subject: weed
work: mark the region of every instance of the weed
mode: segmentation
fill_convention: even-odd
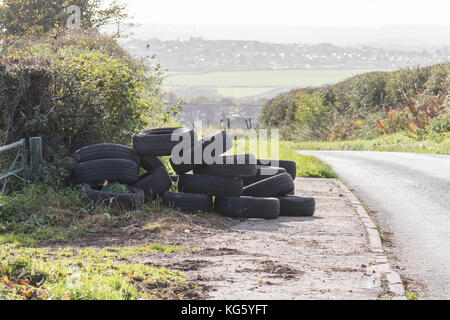
[[[410,291],[406,291],[406,298],[409,300],[419,300],[419,298],[415,293]]]
[[[102,189],[103,192],[119,194],[125,194],[129,193],[129,190],[127,186],[122,184],[117,183],[113,183],[111,184],[106,184]]]
[[[165,228],[165,226],[159,223],[153,223],[146,225],[143,229],[144,231],[148,231],[153,232],[161,230]]]

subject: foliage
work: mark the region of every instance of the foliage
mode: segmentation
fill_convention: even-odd
[[[392,72],[372,72],[358,75],[333,85],[314,88],[294,90],[288,93],[283,93],[266,103],[262,112],[261,121],[264,126],[271,127],[279,127],[284,138],[294,140],[325,140],[329,141],[354,139],[359,138],[372,139],[377,137],[402,131],[407,131],[414,135],[424,135],[435,134],[443,136],[448,133],[449,120],[447,109],[450,85],[450,64],[440,64],[433,66],[399,70]],[[291,120],[291,113],[286,111],[295,109],[297,114],[296,121]],[[295,107],[291,103],[296,100]]]
[[[323,92],[317,91],[311,94],[305,93],[299,93],[297,96],[297,107],[296,120],[298,121],[304,135],[313,139],[314,140],[319,140],[324,139],[328,135],[329,123],[331,116],[332,108],[331,104],[326,103]]]
[[[117,43],[114,39],[92,32],[62,33],[56,41],[51,37],[45,37],[39,40],[22,40],[9,47],[0,59],[0,144],[7,144],[26,137],[43,136],[45,159],[49,165],[53,164],[54,169],[61,170],[54,176],[64,179],[71,164],[69,158],[74,151],[86,145],[104,142],[130,144],[132,133],[145,127],[161,125],[170,120],[166,113],[164,97],[161,91],[161,75],[158,70],[152,70],[145,64],[130,57]]]
[[[295,120],[296,116],[297,106],[295,96],[291,93],[287,93],[281,94],[270,100],[265,103],[260,115],[260,121],[266,126],[271,127],[275,127],[279,128],[282,135],[287,139],[291,138],[295,135],[297,126]]]
[[[119,194],[125,194],[129,193],[129,191],[128,186],[118,183],[111,183],[113,184],[108,184],[103,187],[102,190],[103,192]]]
[[[4,38],[13,37],[20,37],[26,35],[43,35],[54,29],[64,28],[71,14],[65,11],[69,6],[74,5],[78,6],[81,10],[82,15],[81,22],[82,29],[97,29],[107,24],[119,22],[128,17],[125,11],[126,6],[117,0],[110,1],[106,6],[104,0],[59,0],[55,1],[41,0],[3,0],[0,6],[0,36]]]
[[[295,115],[297,107],[295,98],[292,94],[288,93],[284,93],[279,95],[271,100],[267,102],[265,108],[263,109],[260,117],[262,122],[269,126],[273,126],[278,127],[295,121]]]

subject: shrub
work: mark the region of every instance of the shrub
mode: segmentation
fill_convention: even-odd
[[[436,134],[447,137],[449,137],[450,129],[450,104],[449,97],[448,95],[447,100],[444,104],[444,108],[442,113],[437,117],[432,119],[430,122],[430,124],[427,129],[428,129],[428,133],[433,135]]]
[[[280,127],[287,124],[290,124],[295,121],[295,116],[297,108],[296,100],[294,95],[290,92],[281,94],[265,103],[261,113],[261,122],[265,125],[269,127]]]
[[[69,163],[63,160],[68,157],[77,149],[90,144],[109,142],[131,144],[131,133],[150,125],[162,124],[165,118],[165,103],[160,89],[161,79],[157,70],[150,70],[143,63],[132,58],[122,50],[115,40],[93,32],[86,32],[75,37],[71,33],[59,35],[57,40],[51,38],[23,40],[8,48],[0,60],[0,143],[7,144],[20,139],[35,136],[43,136],[45,160],[49,163]]]
[[[304,136],[316,140],[326,139],[329,133],[329,124],[331,119],[332,105],[326,103],[323,92],[317,91],[311,94],[305,93],[300,93],[297,98],[298,109],[296,114],[296,118],[299,122],[299,125],[302,130]]]
[[[363,138],[376,138],[377,136],[406,130],[415,135],[422,135],[429,131],[441,134],[448,128],[449,118],[443,110],[444,100],[448,101],[450,84],[450,63],[431,66],[409,69],[402,69],[392,72],[374,72],[358,75],[333,85],[316,88],[300,89],[281,94],[270,101],[264,107],[260,122],[264,125],[280,127],[282,136],[286,139],[299,140],[329,140]],[[296,120],[293,122],[291,110],[298,110]]]

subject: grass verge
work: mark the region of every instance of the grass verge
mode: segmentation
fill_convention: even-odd
[[[336,174],[331,167],[316,157],[312,156],[305,156],[297,153],[296,144],[290,141],[280,141],[279,146],[279,160],[286,160],[295,161],[297,165],[297,177],[323,178],[337,178]],[[234,154],[254,153],[258,158],[267,159],[267,155],[262,155],[258,142],[254,140],[247,140],[240,138],[235,143]],[[270,144],[269,144],[267,153],[270,154]],[[257,152],[253,151],[255,146],[257,146]]]
[[[181,272],[132,262],[132,258],[150,253],[163,252],[167,255],[189,249],[182,247],[175,247],[155,243],[147,246],[126,248],[118,247],[76,249],[72,248],[55,249],[47,248],[32,248],[22,247],[20,243],[13,242],[0,245],[0,299],[24,300],[28,299],[51,300],[123,300],[168,298],[173,299],[181,298],[183,291],[190,288],[191,284],[186,280]]]
[[[296,149],[294,143],[286,141],[280,141],[280,160],[291,160],[296,162],[297,166],[297,176],[301,177],[322,178],[337,178],[337,175],[330,166],[317,158],[318,157],[301,155],[296,152],[299,149]]]
[[[382,136],[372,140],[356,140],[346,141],[324,142],[298,142],[293,145],[296,150],[338,150],[361,151],[376,151],[399,152],[427,153],[440,154],[450,154],[450,138],[444,138],[440,140],[427,139],[419,140],[409,136],[404,133],[398,133],[390,135]]]
[[[194,293],[195,285],[187,280],[182,272],[153,265],[146,264],[146,256],[157,257],[201,250],[191,246],[190,241],[183,246],[180,242],[180,233],[188,229],[208,227],[220,222],[215,215],[185,215],[170,209],[161,209],[158,204],[147,206],[136,211],[125,211],[115,208],[101,207],[86,203],[81,199],[79,188],[54,188],[41,184],[31,184],[24,187],[22,191],[0,198],[0,300],[46,299],[88,300],[179,299]]]

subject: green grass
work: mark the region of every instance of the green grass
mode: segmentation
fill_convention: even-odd
[[[140,256],[160,254],[172,255],[187,251],[196,251],[200,249],[154,242],[127,247],[94,247],[88,242],[86,248],[65,246],[60,244],[75,238],[82,241],[82,236],[86,231],[97,232],[114,224],[125,222],[129,224],[154,212],[159,212],[155,207],[149,206],[137,211],[125,211],[86,203],[81,199],[79,188],[54,188],[40,184],[29,184],[22,191],[0,198],[0,300],[43,299],[94,300],[165,299],[182,299],[179,293],[192,289],[193,285],[180,272],[139,263]],[[143,231],[156,231],[165,228],[162,224],[149,222]]]
[[[108,184],[103,187],[102,190],[103,192],[119,194],[125,194],[129,193],[129,190],[127,186],[119,183],[111,183],[113,184]]]
[[[159,223],[152,223],[145,226],[144,226],[143,230],[147,231],[151,231],[152,232],[161,230],[165,228],[165,226]]]
[[[0,244],[0,300],[5,299],[21,300],[25,299],[76,300],[124,300],[147,299],[176,298],[175,290],[190,287],[189,282],[185,279],[183,273],[163,268],[159,268],[129,261],[145,253],[162,252],[169,254],[187,250],[183,247],[171,247],[159,244],[152,244],[146,247],[118,248],[106,248],[102,249],[94,248],[76,249],[70,248],[58,249],[21,247],[19,243]]]
[[[234,86],[247,86],[260,87],[267,86],[272,87],[295,86],[319,86],[325,84],[335,83],[355,75],[367,72],[370,70],[287,70],[273,71],[255,71],[233,72],[219,72],[196,74],[198,73],[188,74],[171,75],[166,78],[166,83],[169,87],[170,85],[205,86],[221,86],[225,87]]]
[[[301,87],[315,87],[327,84],[333,84],[358,74],[374,70],[271,70],[267,71],[222,72],[204,73],[178,74],[171,74],[166,77],[165,82],[167,88],[181,86],[212,87],[217,89],[219,93],[224,96],[238,98],[252,96],[257,96],[274,90],[278,88]]]
[[[331,167],[316,157],[312,156],[307,156],[301,155],[296,152],[295,143],[288,141],[280,141],[279,146],[279,160],[286,160],[295,161],[297,165],[297,177],[324,178],[337,178],[336,174]],[[253,140],[245,142],[245,140],[240,139],[235,143],[234,154],[242,154],[252,152],[259,158],[268,158],[268,155],[262,155],[258,147],[256,151],[250,151],[250,146],[259,145]],[[272,150],[268,150],[269,155]]]
[[[240,98],[257,96],[265,94],[277,89],[277,87],[270,88],[266,87],[262,88],[258,87],[219,87],[217,90],[218,94],[225,97]]]
[[[340,150],[363,151],[377,151],[400,152],[429,153],[446,154],[450,154],[450,138],[443,138],[439,141],[432,139],[417,139],[409,136],[404,133],[398,133],[390,135],[382,136],[372,140],[356,140],[346,141],[324,142],[298,142],[292,146],[298,150]]]
[[[31,184],[26,186],[23,190],[8,196],[0,197],[0,235],[7,235],[30,246],[39,242],[49,240],[61,242],[67,241],[68,238],[79,235],[89,230],[89,225],[88,220],[96,215],[104,215],[105,212],[103,208],[86,205],[81,198],[79,188],[74,188],[58,189],[46,186],[42,184]],[[0,245],[6,238],[0,238]]]
[[[293,143],[285,141],[280,141],[280,160],[291,160],[296,162],[297,166],[297,176],[301,177],[322,178],[337,178],[336,174],[331,167],[316,157],[312,156],[306,156],[297,154],[296,150]]]

